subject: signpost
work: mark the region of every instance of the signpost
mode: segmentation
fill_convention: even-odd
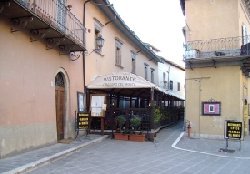
[[[77,112],[76,117],[76,129],[77,133],[76,138],[79,134],[80,129],[81,130],[85,130],[86,131],[86,135],[88,134],[89,124],[89,113],[81,112]]]
[[[88,129],[89,123],[89,114],[88,113],[78,112],[77,115],[77,129]]]
[[[226,145],[226,149],[224,150],[228,151],[228,140],[236,140],[240,141],[240,148],[241,150],[241,145],[242,129],[242,122],[231,120],[226,120],[225,127],[225,133]]]
[[[226,121],[226,132],[225,137],[228,139],[236,139],[240,140],[242,135],[242,122],[232,121]]]

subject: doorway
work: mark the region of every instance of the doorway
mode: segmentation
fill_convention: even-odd
[[[64,139],[64,129],[65,125],[64,121],[65,115],[65,78],[63,73],[62,72],[58,72],[55,78],[55,97],[56,115],[56,119],[57,135],[57,139],[58,141]]]

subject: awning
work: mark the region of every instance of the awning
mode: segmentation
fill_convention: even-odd
[[[87,87],[89,89],[132,89],[147,88],[151,89],[151,88],[155,89],[155,90],[167,95],[173,96],[182,100],[185,100],[185,98],[174,93],[175,92],[167,91],[148,81],[143,78],[144,77],[138,76],[129,72],[113,72],[113,73],[101,76],[98,76],[94,79],[96,80],[91,81]]]
[[[95,80],[91,81],[87,87],[89,89],[101,89],[120,88],[156,88],[158,87],[154,84],[150,82],[145,80],[143,77],[127,72],[115,72],[110,74],[96,77]]]

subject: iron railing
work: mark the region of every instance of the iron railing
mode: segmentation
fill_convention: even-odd
[[[83,25],[70,11],[70,9],[63,4],[56,0],[14,0],[20,5],[27,10],[36,15],[42,20],[47,23],[54,28],[70,38],[82,46],[84,46],[85,40],[84,36],[85,30],[85,29]]]
[[[199,40],[187,42],[185,46],[185,51],[184,60],[190,59],[193,58],[202,58],[223,57],[234,57],[250,55],[250,36],[248,35],[249,36],[233,37],[216,39],[208,40]]]

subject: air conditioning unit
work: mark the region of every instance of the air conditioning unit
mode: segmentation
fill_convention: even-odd
[[[185,53],[185,59],[195,58],[199,57],[199,50],[194,49],[192,50],[186,50]]]

